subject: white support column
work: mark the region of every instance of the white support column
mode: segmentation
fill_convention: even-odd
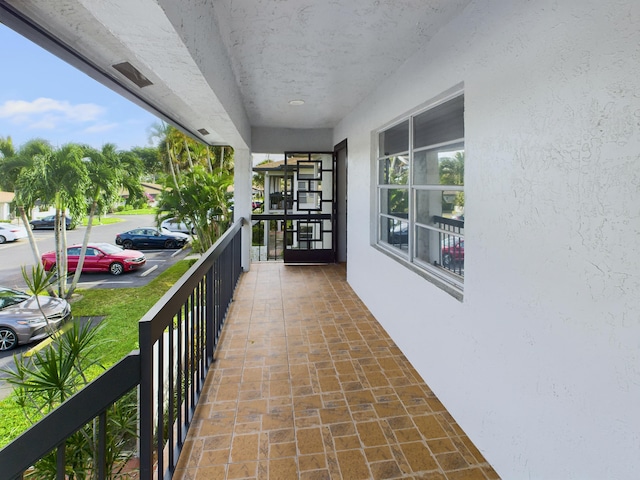
[[[242,217],[247,221],[242,228],[242,256],[241,263],[244,271],[249,271],[251,260],[251,238],[252,230],[251,226],[252,182],[252,159],[249,149],[237,148],[234,152],[234,218],[237,219]]]

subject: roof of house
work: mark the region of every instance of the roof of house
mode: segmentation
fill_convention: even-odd
[[[0,191],[0,203],[9,203],[13,201],[15,197],[15,193],[11,192]]]
[[[284,169],[285,163],[284,159],[279,161],[273,161],[265,163],[260,164],[253,167],[253,171],[259,172],[270,171],[283,171]],[[296,166],[300,159],[291,158],[287,160],[287,166],[290,167]]]

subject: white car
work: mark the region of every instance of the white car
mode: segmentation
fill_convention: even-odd
[[[174,218],[170,218],[161,222],[161,227],[172,232],[178,232],[186,234],[195,234],[195,227],[184,223],[185,222],[180,222]]]
[[[22,226],[5,223],[0,223],[0,244],[7,242],[11,242],[21,238],[27,238],[27,233],[26,229]]]

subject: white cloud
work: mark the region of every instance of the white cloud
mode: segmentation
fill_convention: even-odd
[[[105,108],[96,104],[86,103],[73,105],[67,101],[61,101],[48,98],[39,98],[30,102],[21,100],[9,100],[0,105],[0,118],[5,118],[15,124],[23,125],[31,129],[54,129],[65,124],[95,122],[106,113]]]
[[[109,131],[113,130],[120,125],[116,123],[99,123],[88,127],[83,130],[84,133],[100,133]]]

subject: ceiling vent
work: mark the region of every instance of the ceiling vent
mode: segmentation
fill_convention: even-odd
[[[140,88],[142,88],[153,84],[149,79],[144,76],[141,72],[128,62],[125,62],[117,64],[111,66],[135,84]]]
[[[209,135],[209,133],[205,128],[201,128],[201,129],[196,130],[203,135]]]

